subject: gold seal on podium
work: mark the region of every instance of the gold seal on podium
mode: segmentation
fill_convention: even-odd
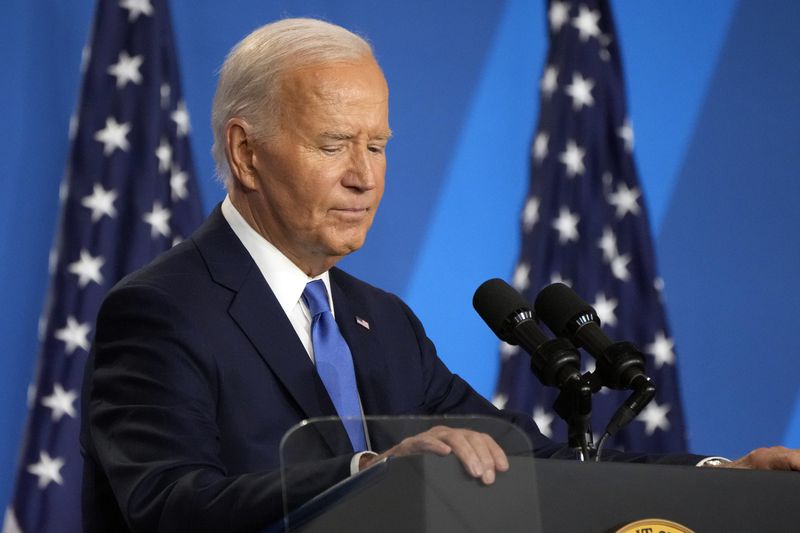
[[[694,531],[685,526],[668,520],[660,519],[643,519],[626,525],[616,531],[616,533],[694,533]]]

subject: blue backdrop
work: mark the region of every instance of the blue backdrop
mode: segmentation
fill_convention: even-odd
[[[799,224],[800,168],[800,73],[794,24],[800,17],[799,2],[743,0],[637,2],[613,1],[626,70],[630,108],[636,132],[636,153],[651,218],[668,311],[675,337],[692,450],[734,456],[766,443],[800,446],[800,388],[792,368],[800,343],[792,333],[800,290],[800,247],[793,231]],[[527,155],[537,113],[537,87],[546,45],[543,0],[457,2],[308,0],[216,2],[172,0],[172,9],[185,96],[193,121],[192,141],[207,212],[224,196],[213,179],[208,118],[217,70],[230,46],[258,25],[282,16],[318,16],[365,34],[373,42],[391,87],[391,124],[396,136],[390,146],[386,196],[366,247],[343,263],[352,273],[403,296],[420,316],[448,365],[490,396],[498,368],[496,340],[471,309],[472,292],[486,277],[509,277],[518,251],[518,217],[527,183]],[[37,350],[36,330],[47,286],[47,258],[56,219],[58,188],[66,158],[68,121],[77,99],[81,50],[88,36],[94,2],[10,1],[0,8],[0,44],[2,140],[0,144],[0,341],[0,428],[0,505],[7,503]]]

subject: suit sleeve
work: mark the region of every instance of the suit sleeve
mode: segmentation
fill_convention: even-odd
[[[84,397],[84,421],[88,426],[87,461],[93,461],[105,477],[127,526],[136,531],[244,531],[262,528],[280,519],[283,513],[280,469],[230,476],[219,457],[219,435],[215,419],[218,379],[213,355],[202,352],[203,336],[214,332],[197,331],[190,321],[162,290],[152,287],[128,286],[112,292],[103,305],[98,318],[95,343],[88,365]],[[297,467],[288,473],[299,498],[289,503],[293,507],[349,475],[349,456]]]

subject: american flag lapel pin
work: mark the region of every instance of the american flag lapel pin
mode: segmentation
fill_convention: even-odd
[[[355,319],[356,323],[368,330],[370,329],[370,325],[369,322],[362,318],[356,315]]]

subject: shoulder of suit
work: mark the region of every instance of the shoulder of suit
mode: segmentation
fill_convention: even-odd
[[[167,289],[174,286],[176,278],[183,277],[193,278],[203,274],[206,270],[205,265],[194,243],[189,239],[174,246],[170,249],[158,255],[152,261],[124,277],[115,285],[114,289],[136,285],[146,285],[157,286]]]

